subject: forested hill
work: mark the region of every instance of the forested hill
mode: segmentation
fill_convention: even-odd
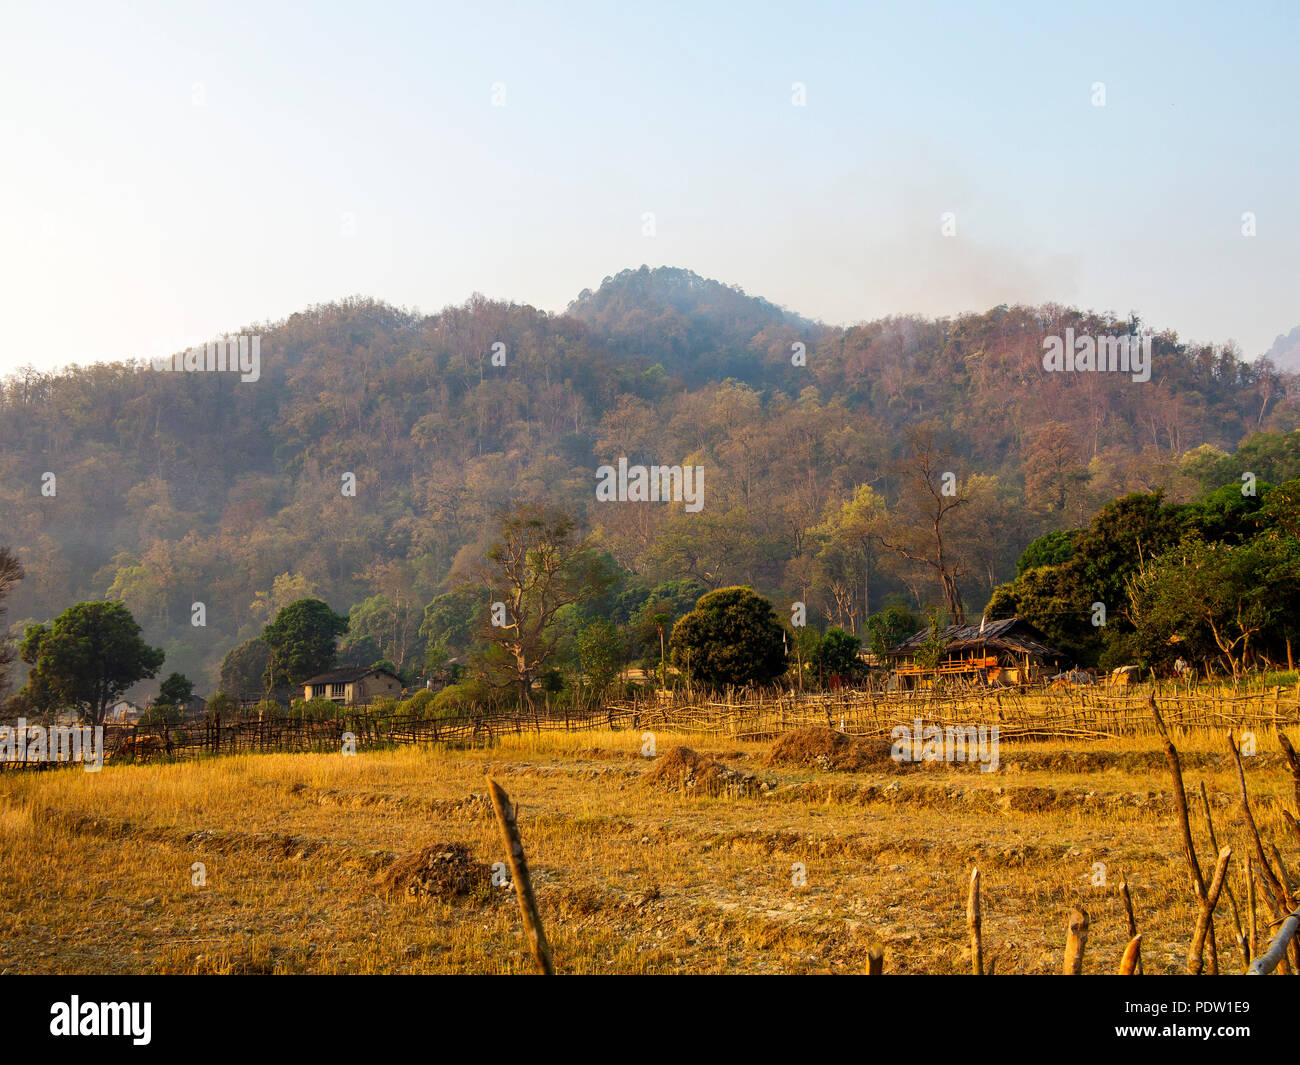
[[[1035,534],[1085,522],[1104,502],[1127,490],[1165,486],[1174,498],[1193,491],[1218,454],[1200,445],[1230,452],[1255,431],[1287,432],[1300,424],[1291,378],[1239,361],[1233,351],[1185,344],[1171,330],[1155,335],[1150,382],[1115,373],[1045,373],[1042,340],[1051,333],[1126,334],[1138,324],[1058,306],[1003,307],[953,320],[892,317],[844,329],[827,327],[684,270],[643,268],[613,276],[558,315],[480,298],[424,318],[363,298],[315,308],[254,331],[261,335],[261,379],[242,384],[235,373],[158,373],[145,361],[9,376],[0,391],[0,541],[17,549],[27,573],[10,602],[11,622],[45,621],[78,599],[122,598],[174,668],[210,687],[221,656],[294,598],[316,593],[341,613],[379,593],[421,605],[448,588],[489,537],[494,512],[514,500],[543,498],[577,512],[633,577],[648,583],[688,575],[709,586],[738,583],[808,601],[812,615],[854,626],[889,593],[929,601],[935,593],[924,573],[848,550],[854,503],[899,504],[906,430],[925,424],[937,434],[970,500],[964,539],[966,594],[976,610]],[[708,471],[703,511],[595,502],[595,467],[625,455],[631,463],[697,463]],[[195,602],[205,604],[206,626],[190,624]],[[340,488],[354,474],[355,496]]]

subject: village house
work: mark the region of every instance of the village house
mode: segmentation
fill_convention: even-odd
[[[145,709],[132,701],[124,699],[120,699],[108,707],[104,721],[110,723],[122,723],[133,724],[138,722]]]
[[[403,689],[399,678],[386,669],[375,667],[334,669],[308,679],[304,685],[304,699],[309,699],[322,697],[346,705],[364,704],[383,696],[398,697]]]
[[[1022,619],[1012,618],[995,621],[982,621],[977,625],[952,625],[938,633],[942,649],[936,667],[917,661],[929,639],[929,630],[923,630],[887,651],[886,657],[895,663],[894,670],[900,688],[930,687],[936,678],[949,677],[993,685],[1015,685],[1037,682],[1057,671],[1062,654],[1046,644],[1043,634]]]

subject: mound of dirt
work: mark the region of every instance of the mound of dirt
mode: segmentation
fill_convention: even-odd
[[[890,757],[891,746],[887,740],[878,738],[867,739],[851,737],[830,728],[810,727],[784,734],[773,745],[767,759],[767,765],[785,765],[826,770],[847,771],[888,768],[896,765]]]
[[[474,859],[469,848],[462,844],[450,843],[434,843],[394,862],[380,880],[380,889],[385,895],[399,890],[409,898],[430,897],[449,901],[465,899],[483,902],[492,898],[492,866]]]
[[[654,766],[644,775],[644,784],[673,792],[716,796],[749,796],[761,789],[761,783],[754,774],[732,769],[721,762],[683,746],[674,746],[657,757]]]

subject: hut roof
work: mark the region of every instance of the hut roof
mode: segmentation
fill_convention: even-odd
[[[940,636],[947,652],[961,652],[969,650],[990,649],[1026,654],[1042,659],[1062,658],[1061,653],[1045,643],[1043,634],[1019,617],[994,621],[987,621],[980,625],[953,625],[941,631]],[[929,636],[929,631],[924,629],[888,650],[890,656],[909,656],[920,650]]]

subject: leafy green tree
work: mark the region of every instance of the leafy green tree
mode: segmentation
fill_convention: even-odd
[[[708,686],[769,684],[785,672],[787,661],[783,632],[771,604],[747,586],[718,589],[701,597],[695,608],[674,625],[669,643],[671,658],[674,664]]]
[[[860,638],[833,626],[822,635],[810,666],[825,680],[835,677],[851,679],[859,675],[862,669],[862,663],[858,656],[861,645]]]
[[[930,612],[927,635],[914,656],[916,663],[927,669],[936,669],[943,659],[947,644],[942,635],[947,619],[942,617],[941,612],[936,609]]]
[[[358,635],[350,630],[346,637],[338,647],[337,664],[342,667],[362,668],[372,666],[382,657],[382,651],[377,640],[372,635]]]
[[[587,626],[577,638],[577,648],[579,665],[593,694],[598,698],[602,697],[621,671],[624,663],[626,639],[613,624],[607,621],[597,621]]]
[[[1057,530],[1036,538],[1027,546],[1017,562],[1017,577],[1031,569],[1062,564],[1070,560],[1074,554],[1074,532],[1067,530]]]
[[[210,717],[219,717],[225,721],[231,720],[237,713],[239,709],[239,703],[230,695],[224,691],[218,690],[211,695],[207,701],[204,712]]]
[[[30,666],[25,692],[32,705],[47,710],[70,706],[94,724],[102,724],[109,705],[138,681],[155,677],[165,658],[163,651],[143,643],[140,627],[122,602],[78,602],[56,617],[51,626],[37,625],[27,628],[20,649],[20,658]]]
[[[174,707],[182,707],[193,698],[194,686],[191,681],[179,672],[172,672],[160,685],[159,691],[156,702]]]
[[[985,609],[988,621],[1020,617],[1042,632],[1049,645],[1080,665],[1095,665],[1107,641],[1123,630],[1121,623],[1125,621],[1116,607],[1107,608],[1107,626],[1093,626],[1092,604],[1098,601],[1082,584],[1075,566],[1067,562],[1028,569],[1013,581],[995,588]]]
[[[1161,492],[1129,494],[1106,505],[1076,538],[1074,554],[1069,563],[1072,575],[1090,602],[1099,601],[1106,605],[1109,616],[1118,614],[1128,605],[1127,584],[1144,559],[1153,558],[1178,542],[1183,530],[1181,507],[1165,503]]]
[[[354,638],[370,636],[378,643],[382,653],[372,658],[371,662],[381,656],[393,662],[399,672],[418,659],[420,648],[419,632],[421,617],[418,607],[406,598],[381,593],[370,597],[353,606],[350,612],[348,633]]]
[[[708,590],[694,579],[664,581],[650,591],[629,620],[633,641],[633,659],[641,662],[645,668],[657,667],[661,673],[660,682],[666,683],[667,636],[676,620],[693,609],[696,602]]]
[[[265,676],[270,663],[271,652],[264,640],[257,636],[240,644],[228,651],[222,661],[219,671],[219,685],[222,690],[241,698],[249,698],[264,693]]]
[[[473,646],[488,600],[482,589],[472,584],[466,584],[454,590],[437,596],[426,606],[419,634],[426,644],[426,666],[431,672],[441,668],[449,659],[466,657]]]
[[[1243,495],[1241,482],[1225,485],[1199,499],[1180,508],[1179,517],[1182,528],[1197,533],[1204,541],[1238,544],[1252,538],[1259,529],[1258,517],[1265,500],[1274,490],[1272,485],[1259,480],[1255,494]]]
[[[299,685],[314,675],[329,669],[335,664],[337,655],[337,638],[348,631],[348,619],[332,610],[320,599],[303,599],[283,607],[263,631],[262,638],[269,649],[271,656],[266,675],[268,690],[283,685]]]
[[[890,604],[883,610],[871,616],[867,621],[868,645],[871,652],[878,656],[884,655],[887,651],[920,628],[920,620],[904,607],[897,604]]]
[[[1252,543],[1240,545],[1206,543],[1197,532],[1189,532],[1179,544],[1134,577],[1130,584],[1131,610],[1139,648],[1149,663],[1164,663],[1181,654],[1203,659],[1219,657],[1236,677],[1247,667],[1252,651],[1267,639],[1269,629],[1278,621],[1279,588],[1292,598],[1300,582],[1300,556],[1291,544]]]

